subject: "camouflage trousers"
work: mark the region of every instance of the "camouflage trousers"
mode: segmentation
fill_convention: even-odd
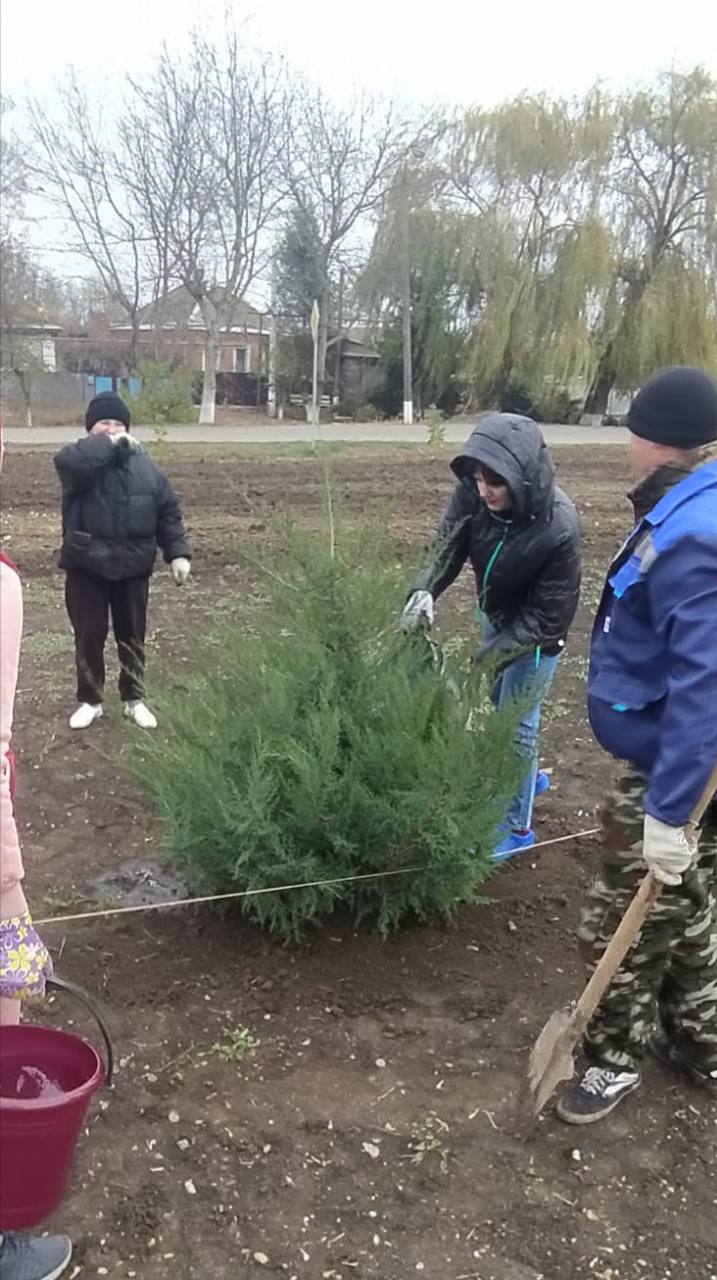
[[[657,1022],[685,1056],[709,1071],[717,1069],[717,816],[713,807],[702,828],[699,864],[678,886],[665,886],[637,941],[629,953],[586,1031],[585,1053],[592,1064],[623,1070],[638,1070],[650,1033]],[[596,963],[609,941],[646,869],[641,857],[645,779],[629,769],[603,808],[602,819],[604,844],[599,872],[583,911],[579,931],[581,950],[589,965]]]

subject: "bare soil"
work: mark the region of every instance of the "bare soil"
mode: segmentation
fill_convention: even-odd
[[[274,943],[233,912],[187,909],[44,928],[60,972],[102,995],[110,1013],[120,1062],[114,1086],[95,1107],[78,1155],[72,1189],[55,1221],[76,1241],[76,1276],[233,1280],[245,1277],[491,1280],[714,1280],[717,1276],[717,1122],[713,1102],[648,1062],[642,1090],[596,1128],[570,1130],[548,1112],[529,1136],[515,1122],[529,1047],[551,1010],[578,991],[583,977],[573,941],[580,901],[597,854],[594,839],[549,846],[497,871],[487,888],[493,903],[460,911],[453,922],[409,927],[386,942],[337,918],[297,950]],[[97,876],[132,858],[158,860],[161,834],[122,765],[127,738],[109,690],[106,719],[86,734],[73,735],[66,724],[73,702],[72,646],[53,554],[58,542],[57,494],[49,453],[33,450],[8,457],[5,478],[5,547],[22,567],[26,596],[26,633],[17,710],[18,806],[30,894],[37,917],[81,909]],[[162,569],[152,585],[150,674],[164,664],[192,663],[194,637],[220,614],[240,618],[247,576],[235,566],[237,544],[260,547],[277,510],[314,523],[320,519],[322,478],[315,459],[223,457],[209,448],[189,456],[173,450],[166,465],[183,499],[197,554],[192,582],[180,596]],[[591,740],[583,709],[587,635],[606,564],[630,525],[626,470],[619,448],[557,450],[560,480],[580,506],[585,531],[586,577],[581,613],[546,713],[542,754],[555,783],[535,814],[539,840],[590,828],[615,768]],[[397,559],[412,560],[451,485],[444,455],[420,451],[336,458],[332,467],[349,518],[379,513],[392,531]],[[250,1029],[260,1046],[241,1063],[223,1062],[213,1049],[228,1029]],[[471,588],[466,576],[441,608],[443,628],[471,625]],[[88,1030],[86,1022],[63,995],[34,1015]]]

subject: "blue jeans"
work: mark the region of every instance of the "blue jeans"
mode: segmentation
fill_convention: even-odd
[[[494,706],[499,710],[505,701],[531,692],[530,706],[525,710],[517,727],[515,743],[518,753],[529,764],[529,770],[519,790],[512,801],[505,819],[505,828],[512,831],[529,829],[531,824],[538,763],[538,744],[542,702],[550,690],[560,655],[544,656],[534,649],[519,657],[506,666],[496,680],[490,695]],[[484,616],[481,620],[482,639],[485,643],[495,636],[496,631]]]

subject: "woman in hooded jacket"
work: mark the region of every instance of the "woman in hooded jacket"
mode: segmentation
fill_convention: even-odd
[[[483,634],[474,661],[494,674],[491,698],[497,709],[509,698],[529,696],[517,730],[516,746],[530,767],[498,834],[494,860],[503,862],[536,842],[531,825],[535,794],[549,789],[549,777],[537,769],[541,705],[548,692],[578,604],[581,566],[579,520],[572,502],[556,484],[554,463],[539,427],[530,418],[494,412],[475,426],[462,451],[450,462],[458,481],[437,529],[432,560],[417,578],[400,622],[406,632],[432,625],[435,601],[455,580],[468,560],[475,575],[477,598],[476,614]]]

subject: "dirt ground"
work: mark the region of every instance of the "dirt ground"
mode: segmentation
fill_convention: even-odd
[[[642,1090],[602,1125],[570,1130],[548,1112],[527,1139],[515,1126],[515,1109],[530,1045],[551,1010],[578,990],[582,976],[573,941],[580,900],[595,858],[596,844],[588,838],[547,848],[499,870],[489,883],[492,905],[462,910],[453,922],[411,927],[385,942],[337,918],[297,950],[274,943],[233,913],[191,909],[45,928],[60,972],[102,995],[110,1012],[120,1063],[114,1088],[96,1105],[78,1156],[70,1194],[55,1221],[75,1238],[77,1276],[234,1280],[264,1275],[299,1280],[409,1280],[676,1280],[717,1279],[717,1122],[713,1103],[649,1063]],[[82,908],[92,879],[129,858],[157,858],[161,834],[133,790],[120,756],[127,740],[111,693],[105,720],[85,735],[72,735],[66,721],[73,704],[73,662],[59,573],[52,567],[58,539],[57,497],[49,452],[15,452],[6,461],[4,546],[22,567],[26,597],[26,633],[17,710],[18,806],[30,894],[37,917]],[[156,577],[151,602],[150,676],[163,663],[192,662],[192,639],[219,615],[240,617],[245,578],[234,562],[237,544],[260,544],[274,512],[288,509],[302,520],[319,520],[322,474],[309,449],[263,459],[190,448],[170,454],[166,465],[183,499],[197,553],[192,581],[180,597],[163,569]],[[577,502],[585,525],[586,578],[581,613],[547,710],[542,752],[555,784],[535,815],[539,840],[590,828],[614,768],[591,740],[583,707],[587,633],[605,565],[629,527],[626,468],[619,448],[556,450],[561,481]],[[450,484],[445,455],[399,448],[382,454],[368,447],[333,461],[339,495],[348,516],[383,511],[399,558],[409,560],[429,530]],[[261,1043],[253,1056],[236,1065],[212,1052],[226,1029],[248,1028]],[[442,626],[470,625],[471,588],[466,575],[441,606]],[[38,1015],[87,1028],[64,996]]]

